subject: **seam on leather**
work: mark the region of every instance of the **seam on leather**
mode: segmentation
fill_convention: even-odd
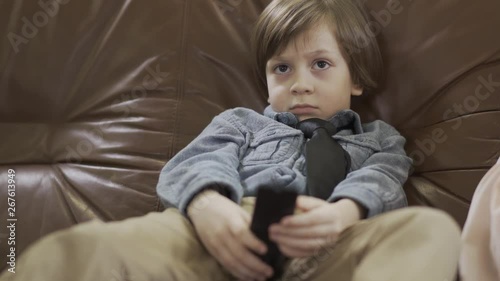
[[[173,117],[174,121],[173,140],[172,138],[170,153],[169,158],[173,157],[175,148],[178,140],[179,131],[179,118],[178,118],[180,103],[182,102],[184,94],[184,88],[185,84],[187,52],[186,53],[188,23],[190,7],[190,0],[186,0],[185,2],[183,14],[181,34],[180,54],[179,77],[177,91],[177,102],[175,103]]]

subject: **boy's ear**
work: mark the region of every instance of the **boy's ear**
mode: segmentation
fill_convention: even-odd
[[[353,85],[351,91],[351,95],[355,96],[359,96],[362,95],[363,91],[363,88],[361,86],[357,85]]]

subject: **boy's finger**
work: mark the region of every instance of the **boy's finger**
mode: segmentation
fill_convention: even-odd
[[[309,196],[304,196],[302,195],[297,197],[296,207],[300,210],[306,212],[310,210],[321,206],[329,203],[324,200]]]
[[[281,235],[271,235],[271,240],[277,243],[282,246],[284,246],[304,252],[313,252],[317,249],[326,246],[326,240],[324,237],[312,238],[299,238]]]
[[[331,227],[327,224],[319,224],[311,226],[303,227],[291,227],[275,224],[270,227],[269,232],[270,235],[281,235],[290,237],[301,238],[312,238],[323,237],[328,236],[331,232]]]
[[[245,223],[249,225],[251,222],[251,218],[250,214],[249,214],[243,210],[241,210],[241,212],[242,218]]]
[[[241,260],[236,257],[232,252],[230,248],[221,248],[216,250],[219,262],[224,266],[224,268],[228,271],[234,276],[240,279],[252,278],[251,271],[245,268]]]
[[[256,237],[255,234],[249,230],[245,232],[244,232],[241,238],[242,243],[248,248],[259,254],[263,254],[268,251],[267,250],[266,244]]]
[[[265,254],[267,252],[267,248],[265,244],[261,241],[249,230],[242,234],[241,240],[246,249],[248,253],[244,259],[249,267],[258,272],[268,277],[272,276],[272,268],[251,252],[247,250],[250,250],[261,255]]]
[[[281,222],[284,226],[297,227],[311,226],[319,224],[323,222],[322,217],[317,212],[311,211],[312,212],[308,212],[296,215],[291,216],[287,216],[283,218]]]
[[[245,258],[243,258],[243,262],[244,262],[246,267],[251,270],[254,274],[254,279],[265,280],[271,277],[273,273],[273,271],[272,267],[271,267],[265,263],[258,257],[248,250]]]
[[[265,277],[269,277],[268,272],[270,269],[272,274],[272,268],[269,267],[264,263],[256,256],[250,252],[248,248],[243,244],[241,244],[240,237],[232,239],[228,239],[225,242],[227,247],[226,250],[227,252],[225,258],[226,265],[231,268],[231,272],[236,272],[240,277],[243,276],[246,278],[251,278],[255,280],[265,280]]]

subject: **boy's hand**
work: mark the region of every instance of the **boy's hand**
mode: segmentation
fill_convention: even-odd
[[[277,224],[271,225],[269,229],[270,239],[278,244],[278,246],[284,255],[292,258],[299,257],[308,257],[314,255],[321,248],[333,245],[338,239],[341,232],[361,219],[363,210],[358,204],[349,199],[342,199],[334,203],[329,203],[323,200],[308,196],[299,196],[297,199],[297,207],[302,213],[285,217]]]
[[[251,219],[250,215],[244,211],[241,207],[230,200],[214,191],[205,191],[193,199],[188,209],[188,214],[194,226],[199,237],[209,252],[223,267],[240,280],[265,280],[272,275],[272,268],[266,264],[258,257],[252,251],[263,254],[267,251],[266,245],[261,241],[251,232],[249,227]],[[202,208],[197,208],[197,200],[204,200],[206,201]]]

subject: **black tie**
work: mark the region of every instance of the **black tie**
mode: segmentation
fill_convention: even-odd
[[[308,195],[326,200],[330,197],[338,183],[342,181],[346,176],[350,168],[350,158],[348,153],[332,137],[337,131],[334,125],[327,121],[317,118],[312,118],[301,121],[295,127],[302,131],[305,137],[310,139],[306,144],[307,185],[307,189]]]

